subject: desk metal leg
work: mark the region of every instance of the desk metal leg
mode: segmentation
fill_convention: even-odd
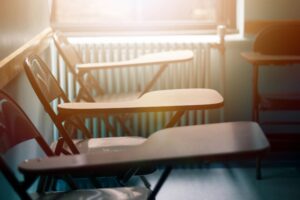
[[[154,76],[152,80],[148,83],[146,85],[144,90],[140,93],[139,97],[140,97],[146,93],[149,92],[156,82],[161,75],[165,70],[167,68],[168,64],[162,64],[161,66],[160,64],[160,69],[158,71]]]
[[[104,114],[103,118],[107,131],[108,135],[110,132],[114,138],[116,135],[116,129],[110,124],[109,120],[109,116],[106,114]]]
[[[118,121],[121,126],[122,129],[127,136],[133,136],[134,134],[132,130],[125,125],[126,123],[126,119],[119,115],[116,115],[115,117]]]
[[[154,188],[150,195],[149,194],[148,200],[154,200],[156,196],[160,190],[162,186],[168,177],[172,170],[172,167],[171,166],[167,166],[163,172],[157,183]]]
[[[259,122],[259,111],[258,106],[259,102],[258,85],[258,74],[259,66],[257,65],[253,65],[253,69],[252,86],[253,99],[252,110],[252,117],[253,121],[255,121]]]
[[[257,180],[261,180],[262,179],[261,170],[261,158],[259,157],[257,157],[256,162],[256,178]]]
[[[178,122],[183,115],[185,111],[178,111],[178,113],[177,111],[173,117],[172,115],[172,117],[168,123],[166,124],[164,128],[167,128],[174,127]]]

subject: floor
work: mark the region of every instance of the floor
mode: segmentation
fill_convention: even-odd
[[[168,199],[177,200],[196,200],[200,199],[205,200],[281,200],[285,199],[294,200],[300,200],[300,162],[295,160],[282,162],[274,161],[264,161],[262,170],[263,180],[256,180],[255,175],[255,162],[249,161],[230,163],[205,163],[200,165],[187,167],[179,166],[173,170],[157,196],[156,200],[164,200]],[[161,168],[151,175],[147,175],[147,178],[153,187],[162,171]],[[133,185],[142,185],[139,178],[135,177],[129,183]],[[106,182],[107,186],[111,186],[111,182]]]
[[[169,199],[176,200],[193,200],[197,199],[210,200],[242,200],[280,200],[284,199],[295,200],[300,200],[300,168],[290,166],[280,167],[267,167],[263,169],[263,180],[255,180],[255,168],[245,167],[228,167],[201,167],[190,169],[175,169],[167,180],[157,197],[157,200]],[[155,174],[148,178],[154,183]],[[160,172],[156,172],[157,177]]]

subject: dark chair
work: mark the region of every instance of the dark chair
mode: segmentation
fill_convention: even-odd
[[[293,91],[287,91],[287,84],[289,77],[280,76],[279,81],[270,82],[268,85],[272,85],[272,92],[269,88],[263,91],[261,87],[262,85],[262,80],[266,77],[266,73],[262,73],[263,68],[269,68],[268,74],[270,75],[274,72],[276,67],[281,67],[281,70],[289,70],[288,67],[300,63],[300,40],[299,36],[300,32],[300,24],[286,23],[288,24],[277,24],[268,26],[258,33],[254,41],[252,52],[242,53],[242,56],[253,65],[253,80],[252,84],[253,98],[252,116],[255,121],[268,125],[299,125],[300,121],[294,120],[279,119],[273,120],[274,119],[263,120],[261,116],[262,113],[267,111],[276,113],[278,111],[293,111],[300,110],[300,92],[296,84]]]
[[[66,144],[73,154],[84,153],[88,153],[98,151],[113,151],[122,150],[123,148],[127,148],[133,145],[137,145],[142,144],[145,140],[145,138],[137,137],[124,137],[96,138],[92,138],[92,135],[86,127],[82,119],[78,117],[75,117],[68,121],[63,121],[58,113],[52,108],[51,104],[55,99],[65,102],[70,102],[47,66],[38,56],[31,56],[26,59],[24,67],[28,78],[34,90],[45,109],[58,129],[61,136]],[[77,139],[73,140],[71,139],[77,131],[69,131],[68,133],[65,127],[67,123],[67,127],[74,126],[78,129],[83,133],[83,139]]]
[[[63,120],[60,115],[56,113],[50,103],[57,99],[65,102],[69,102],[69,100],[50,71],[45,63],[37,56],[29,56],[26,60],[24,66],[27,76],[37,96],[57,128],[61,137],[59,141],[55,145],[57,150],[66,154],[90,153],[102,151],[120,151],[143,143],[147,139],[145,138],[132,136],[97,138],[92,138],[92,135],[86,127],[83,120],[79,117],[73,117],[68,120]],[[124,167],[124,170],[112,170],[96,174],[99,176],[118,176],[119,180],[127,181],[130,176],[134,170],[134,174],[141,175],[151,173],[155,170],[153,169],[141,169],[136,172],[137,170]],[[79,132],[83,133],[83,139],[71,139]],[[141,177],[145,184],[149,186],[147,180],[143,177]]]
[[[17,179],[14,173],[5,161],[3,155],[10,149],[20,143],[34,139],[38,144],[47,156],[54,156],[54,153],[20,107],[16,103],[15,101],[2,91],[0,91],[0,139],[1,144],[0,147],[0,169],[4,176],[18,195],[19,195],[22,200],[37,199],[86,199],[90,198],[105,199],[109,200],[114,199],[146,199],[149,193],[148,189],[136,187],[132,188],[95,189],[81,190],[74,190],[66,192],[53,192],[29,194],[27,193],[27,189],[34,183],[35,179],[25,176],[25,180],[21,182]],[[67,176],[68,171],[64,172]]]

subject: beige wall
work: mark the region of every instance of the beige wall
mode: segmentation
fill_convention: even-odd
[[[23,44],[45,28],[49,26],[48,5],[47,0],[1,0],[0,5],[0,60],[11,53],[18,48]]]
[[[248,20],[261,20],[259,19],[268,20],[273,20],[292,19],[300,19],[299,9],[300,7],[300,1],[298,0],[245,0],[245,19]]]

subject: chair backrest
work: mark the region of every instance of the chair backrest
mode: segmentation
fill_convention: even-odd
[[[80,76],[76,67],[77,64],[82,64],[83,62],[81,57],[75,48],[61,32],[57,32],[53,34],[53,36],[54,42],[59,53],[61,55],[67,66],[73,75],[75,79],[79,84],[80,85],[80,89],[79,96],[77,100],[81,100],[82,99],[86,101],[92,102],[96,102],[95,101],[93,97],[93,93],[95,93],[95,95],[100,95],[104,94],[104,90],[100,87],[99,83],[90,72],[86,72],[84,75]]]
[[[63,120],[56,112],[52,107],[51,102],[56,99],[60,100],[60,98],[64,102],[70,102],[66,95],[51,72],[47,65],[41,58],[36,55],[32,55],[27,57],[24,64],[25,71],[28,78],[33,88],[44,108],[49,115],[55,125],[59,131],[60,134],[64,140],[68,145],[72,152],[73,153],[80,153],[76,147],[71,138],[72,133],[68,132],[64,126],[64,124],[73,125],[82,132],[85,137],[90,138],[92,137],[92,135],[85,126],[82,120],[78,117],[74,117],[67,120]]]
[[[8,150],[18,144],[24,142],[28,140],[35,139],[36,141],[47,156],[54,156],[54,153],[24,112],[11,97],[10,97],[4,92],[0,90],[0,170],[4,176],[21,198],[22,199],[31,199],[27,193],[25,188],[21,185],[15,176],[14,173],[5,161],[2,156]]]
[[[25,70],[30,82],[32,85],[35,91],[37,91],[39,98],[46,102],[50,103],[54,100],[58,99],[62,99],[65,102],[69,102],[68,98],[66,96],[48,67],[38,56],[33,55],[28,57],[28,58],[25,62]]]
[[[53,34],[54,42],[59,53],[62,57],[68,66],[69,66],[72,73],[77,74],[76,64],[82,64],[83,62],[81,57],[74,47],[63,34],[64,33],[58,32],[56,32]]]
[[[48,67],[41,59],[41,58],[35,55],[30,55],[32,56],[27,57],[24,64],[25,71],[29,81],[31,83],[32,87],[42,104],[47,113],[48,113],[55,124],[57,121],[57,115],[51,105],[51,102],[55,100],[67,102],[71,102],[69,100],[53,75]]]
[[[32,123],[27,116],[17,104],[15,101],[4,92],[0,90],[0,153],[5,153],[7,150],[20,143],[31,139],[35,139],[42,149],[46,154],[46,155],[50,156],[54,155],[51,149],[40,134]]]
[[[267,27],[257,34],[253,47],[253,51],[258,52],[263,54],[278,55],[300,55],[300,25],[296,24],[282,24],[278,25],[271,25]]]

